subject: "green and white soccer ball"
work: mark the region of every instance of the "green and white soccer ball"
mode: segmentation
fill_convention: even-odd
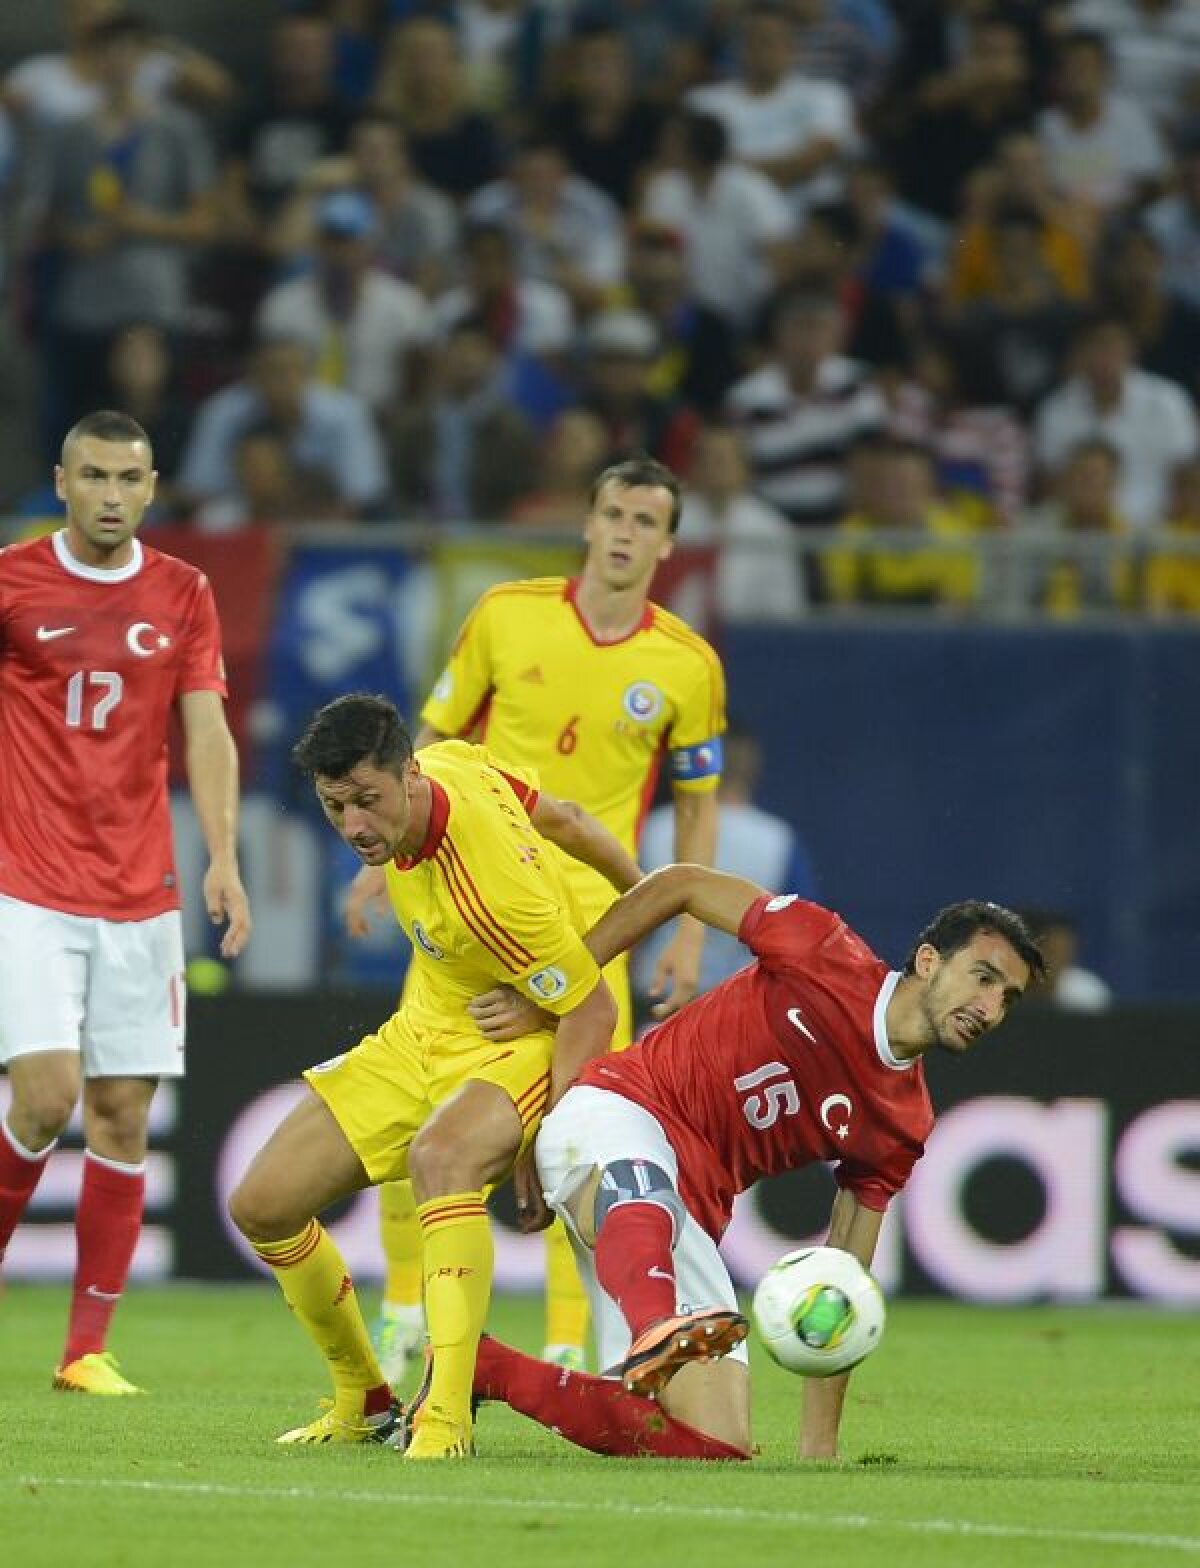
[[[761,1279],[754,1294],[752,1310],[756,1328],[771,1357],[784,1368],[807,1376],[825,1377],[850,1370],[874,1350],[882,1338],[886,1314],[884,1297],[874,1278],[852,1254],[834,1247],[813,1247],[792,1252],[780,1258]]]

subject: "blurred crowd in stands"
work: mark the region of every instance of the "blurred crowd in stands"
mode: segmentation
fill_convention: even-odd
[[[719,550],[718,597],[727,616],[793,620],[814,603],[941,606],[953,614],[998,594],[1049,615],[1128,609],[1200,614],[1200,3],[1178,0],[350,0],[261,7],[258,81],[114,0],[66,0],[59,49],[10,63],[2,84],[6,304],[42,367],[35,431],[48,465],[71,419],[95,405],[125,408],[151,431],[162,479],[157,515],[223,531],[299,519],[495,521],[540,534],[577,528],[593,474],[608,461],[643,450],[675,467],[688,487],[681,537]],[[823,530],[811,556],[789,547],[809,529]]]

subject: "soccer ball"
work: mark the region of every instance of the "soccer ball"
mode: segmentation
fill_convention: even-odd
[[[828,1246],[797,1250],[780,1258],[761,1279],[754,1294],[752,1309],[755,1325],[771,1357],[784,1368],[807,1376],[824,1377],[847,1371],[863,1360],[881,1341],[885,1320],[885,1304],[881,1290],[872,1276],[851,1253]]]

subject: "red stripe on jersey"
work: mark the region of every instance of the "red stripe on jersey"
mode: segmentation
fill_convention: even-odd
[[[458,879],[458,885],[479,921],[490,934],[489,946],[496,942],[517,957],[517,968],[538,963],[537,955],[526,948],[514,937],[506,931],[491,911],[471,876],[459,851],[451,838],[445,839],[443,864],[452,860]]]
[[[452,853],[452,847],[447,840],[436,858],[455,906],[470,931],[506,968],[515,973],[527,967],[531,959],[526,959],[518,945],[512,943],[484,910],[482,914],[477,903],[472,899],[469,878],[465,881],[460,861]]]
[[[489,688],[474,711],[456,733],[458,738],[482,743],[486,735],[487,726],[495,693],[493,688]]]
[[[569,579],[563,591],[563,596],[571,606],[584,632],[593,644],[600,647],[616,646],[629,640],[642,631],[650,628],[654,623],[654,607],[648,600],[638,622],[623,636],[618,638],[602,639],[596,636],[580,608],[578,602],[579,579]]]
[[[394,865],[401,871],[409,870],[417,864],[433,857],[439,848],[445,835],[450,813],[450,804],[448,794],[435,779],[429,778],[431,793],[431,810],[425,838],[418,850],[410,858],[398,855],[393,858]]]
[[[504,768],[496,767],[512,789],[518,800],[530,816],[536,807],[539,796],[539,791],[508,773]]]
[[[667,740],[665,732],[660,738],[659,743],[646,774],[639,801],[633,841],[635,845],[639,842],[645,822],[653,803],[662,764],[666,749]]]

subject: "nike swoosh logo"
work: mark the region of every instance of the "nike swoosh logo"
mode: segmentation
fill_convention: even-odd
[[[659,1269],[655,1266],[647,1269],[647,1277],[674,1283],[674,1275]]]
[[[815,1036],[807,1025],[798,1009],[793,1007],[788,1010],[786,1015],[789,1021],[815,1044],[818,1043]]]
[[[89,1285],[86,1289],[85,1294],[98,1299],[109,1302],[114,1302],[120,1299],[120,1292],[112,1293],[103,1292],[93,1285]]]
[[[73,626],[58,628],[50,628],[39,626],[36,632],[36,638],[40,643],[56,639],[69,634],[77,629]]]

